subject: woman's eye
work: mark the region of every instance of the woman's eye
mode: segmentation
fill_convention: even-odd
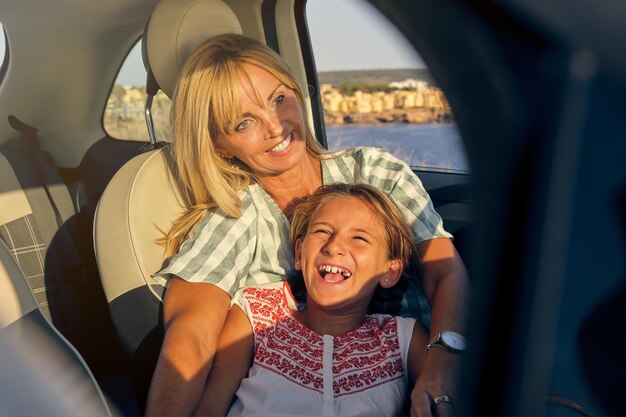
[[[245,120],[239,124],[235,129],[236,131],[240,131],[244,130],[249,127],[250,123],[250,121],[249,120]]]
[[[274,101],[274,104],[279,105],[283,103],[285,99],[285,97],[284,95],[280,95],[276,97]]]

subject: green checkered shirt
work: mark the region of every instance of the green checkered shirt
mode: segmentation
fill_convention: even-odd
[[[176,276],[191,282],[203,282],[216,285],[231,295],[244,286],[258,285],[278,281],[289,275],[294,266],[294,255],[288,239],[289,223],[281,210],[260,185],[254,184],[241,191],[242,213],[239,218],[228,217],[219,209],[212,209],[195,227],[190,237],[181,246],[179,252],[170,259],[165,267],[154,276],[165,286],[169,277]],[[412,228],[416,244],[437,237],[452,237],[444,230],[441,218],[434,209],[431,201],[421,182],[407,164],[385,151],[376,148],[361,147],[351,149],[322,160],[323,183],[367,183],[387,192],[400,208]],[[419,319],[427,325],[430,320],[430,308],[419,283],[409,286],[403,302],[403,315],[409,315]]]

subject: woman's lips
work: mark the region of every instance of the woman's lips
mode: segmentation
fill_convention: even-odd
[[[266,152],[271,154],[283,152],[284,151],[288,148],[292,141],[292,133],[290,133],[284,140]]]

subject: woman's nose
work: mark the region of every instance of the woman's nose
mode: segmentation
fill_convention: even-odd
[[[274,138],[282,134],[283,128],[280,119],[276,113],[270,113],[266,120],[266,125],[269,136],[269,138]]]

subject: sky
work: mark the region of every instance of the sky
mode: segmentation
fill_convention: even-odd
[[[307,19],[317,67],[319,71],[408,68],[424,67],[422,60],[401,34],[372,6],[364,0],[307,0]],[[142,64],[140,47],[136,46],[130,54],[129,58],[120,71],[117,83],[134,86],[145,85],[145,71]],[[0,31],[0,57],[4,57],[4,36]]]
[[[364,0],[307,0],[307,19],[317,67],[319,71],[351,70],[360,69],[380,69],[425,67],[417,53],[398,30],[376,9]]]

